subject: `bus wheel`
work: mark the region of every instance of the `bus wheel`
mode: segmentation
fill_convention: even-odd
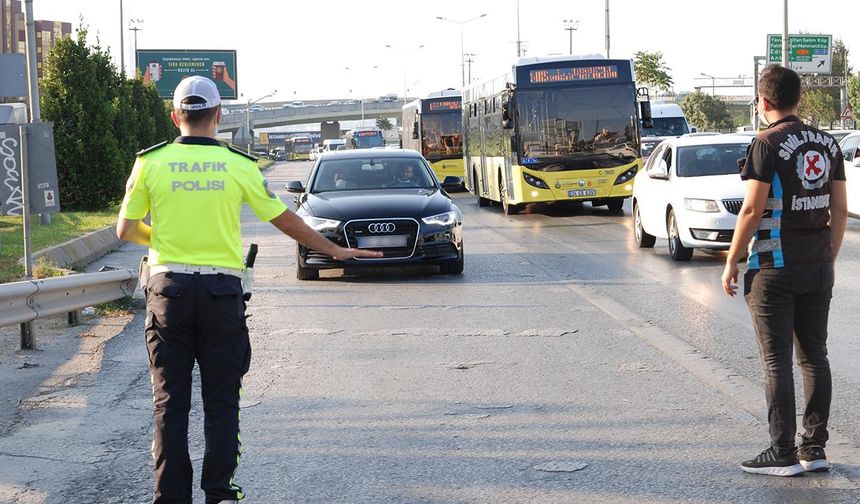
[[[519,213],[522,209],[522,205],[518,205],[509,203],[506,195],[503,178],[500,175],[499,180],[499,185],[500,201],[503,211],[505,215],[515,215]]]
[[[607,206],[610,211],[618,211],[622,210],[624,203],[624,198],[612,198],[607,201]]]

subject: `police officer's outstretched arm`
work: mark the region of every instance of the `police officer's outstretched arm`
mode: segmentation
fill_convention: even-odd
[[[344,260],[358,257],[373,258],[382,257],[382,252],[367,250],[340,247],[310,227],[292,211],[286,210],[270,221],[276,227],[281,231],[309,248],[329,255],[337,260]]]

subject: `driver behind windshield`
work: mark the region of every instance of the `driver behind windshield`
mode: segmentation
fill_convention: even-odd
[[[399,164],[395,172],[395,180],[392,185],[395,187],[409,187],[417,185],[417,181],[415,175],[415,167],[413,163],[409,162],[404,162]]]

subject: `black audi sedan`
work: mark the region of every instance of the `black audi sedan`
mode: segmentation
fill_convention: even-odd
[[[286,186],[288,192],[297,193],[297,213],[310,226],[337,244],[345,247],[375,249],[384,253],[382,258],[367,258],[337,261],[326,255],[299,245],[297,260],[297,279],[302,280],[317,280],[321,269],[417,263],[436,264],[442,274],[462,274],[464,262],[461,212],[446,192],[462,185],[460,177],[448,177],[440,184],[425,159],[416,151],[383,149],[357,149],[326,153],[314,165],[306,187],[299,181],[289,181]]]

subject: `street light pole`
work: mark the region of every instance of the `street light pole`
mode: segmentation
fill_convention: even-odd
[[[364,76],[360,74],[359,79],[359,84],[361,111],[361,125],[363,128],[365,121],[365,117],[364,94]],[[348,71],[356,70],[350,67],[344,67]],[[378,68],[378,65],[375,65],[369,69],[374,70]]]
[[[705,77],[711,78],[712,82],[712,96],[715,96],[715,77],[704,73],[699,72],[701,73],[699,74]]]
[[[450,22],[460,25],[461,37],[461,70],[462,86],[466,86],[465,67],[464,38],[464,25],[470,22],[486,17],[486,13],[476,17],[464,20],[456,20],[444,17],[437,16],[438,20]]]
[[[403,87],[404,91],[403,96],[403,100],[404,106],[406,105],[407,95],[407,62],[406,53],[409,51],[416,51],[424,48],[424,44],[421,44],[416,47],[406,48],[399,48],[387,43],[386,47],[393,50],[400,51],[403,59],[403,75],[404,73],[403,82]]]
[[[517,49],[517,57],[520,58],[522,57],[521,46],[520,19],[520,4],[519,0],[517,0],[517,43],[516,41]]]
[[[610,56],[610,21],[609,0],[605,0],[605,42],[606,58],[608,59]]]
[[[250,109],[251,105],[255,104],[267,98],[273,97],[277,92],[277,90],[272,90],[274,91],[256,100],[252,101],[248,97],[247,105],[245,110],[246,114],[246,125],[248,137],[247,151],[250,155],[252,151],[253,135],[251,131],[250,114]]]
[[[573,53],[573,32],[578,29],[579,20],[570,19],[566,19],[562,21],[565,25],[565,30],[569,32],[569,54],[572,55]]]

